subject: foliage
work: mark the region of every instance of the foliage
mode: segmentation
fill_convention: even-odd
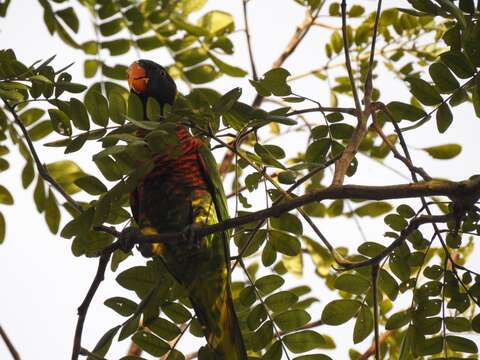
[[[252,200],[263,191],[271,205],[291,201],[294,188],[306,194],[329,187],[328,167],[336,162],[336,174],[343,158],[348,162],[343,174],[353,179],[358,167],[362,165],[356,155],[348,158],[349,149],[383,163],[395,156],[403,161],[416,183],[418,175],[431,182],[424,170],[415,167],[403,139],[403,133],[416,130],[435,117],[438,133],[445,133],[457,119],[457,106],[469,103],[480,118],[480,24],[480,1],[409,0],[411,7],[383,9],[378,17],[356,3],[345,11],[350,24],[334,30],[325,46],[325,65],[306,74],[330,89],[330,107],[291,91],[295,75],[279,66],[250,81],[260,103],[266,96],[277,104],[268,110],[242,102],[240,87],[223,94],[214,90],[214,80],[221,76],[246,77],[248,72],[232,64],[234,16],[220,10],[201,11],[207,0],[155,1],[104,0],[62,1],[41,0],[46,28],[68,46],[84,51],[84,76],[91,79],[100,71],[105,81],[86,85],[72,81],[68,68],[55,69],[53,56],[28,66],[15,56],[14,48],[0,51],[0,95],[4,106],[0,111],[0,171],[8,171],[9,163],[3,156],[17,150],[24,159],[21,181],[23,188],[34,187],[34,207],[43,215],[50,232],[70,240],[74,256],[99,257],[116,239],[101,227],[131,223],[128,195],[152,168],[154,154],[176,149],[175,124],[184,124],[213,147],[235,152],[236,161],[225,166],[225,183],[243,208],[237,215],[254,214]],[[324,359],[335,344],[329,328],[320,327],[322,334],[310,327],[354,323],[352,344],[370,341],[376,327],[389,334],[378,347],[381,358],[406,360],[430,356],[461,359],[479,350],[465,332],[480,332],[480,274],[464,266],[473,249],[472,238],[480,235],[478,208],[471,203],[477,200],[443,195],[422,200],[420,207],[387,197],[382,199],[341,197],[301,204],[296,210],[235,227],[231,247],[239,250],[234,270],[245,275],[232,283],[235,305],[251,359]],[[120,286],[132,292],[129,298],[114,296],[104,304],[123,317],[102,336],[89,358],[107,357],[112,342],[130,339],[151,356],[184,359],[184,354],[174,348],[187,329],[191,336],[204,337],[185,292],[157,257],[140,266],[125,269],[115,278]],[[161,114],[157,103],[150,98],[144,115],[140,99],[125,88],[126,65],[116,59],[127,52],[147,52],[165,48],[173,61],[165,67],[176,80],[188,84],[190,91],[177,97],[174,105]],[[315,225],[320,218],[358,219],[383,217],[386,232],[383,240],[363,242],[356,251],[340,246],[330,248]],[[76,162],[65,159],[44,165],[32,150],[48,137],[47,145],[67,154],[79,151],[88,143],[101,143],[101,150],[91,155],[98,174],[86,174]],[[376,77],[387,72],[411,92],[410,100],[381,103],[383,83]],[[340,2],[296,1],[314,20],[320,11],[337,25],[342,21]],[[324,305],[321,315],[313,307],[319,300],[305,277],[310,260],[314,265],[317,282],[324,284],[339,297]],[[309,141],[294,157],[269,140],[297,131]],[[450,143],[419,149],[436,160],[449,160],[461,153],[462,145]],[[79,6],[88,10],[95,24],[96,38],[79,44],[77,37],[82,25],[77,14]],[[410,227],[425,214],[431,215],[430,209],[447,217],[431,231]],[[342,108],[363,88],[366,109]],[[112,272],[128,257],[138,253],[115,250],[111,263]],[[0,184],[0,205],[13,205],[14,195]],[[354,263],[373,260],[368,266],[342,268],[342,258]],[[345,33],[353,70],[349,74],[344,57]],[[401,295],[408,295],[412,303],[400,309],[396,303]],[[0,242],[4,242],[6,223],[0,212]],[[396,245],[377,262],[373,262],[392,242]],[[7,16],[8,0],[0,5],[0,16]],[[303,111],[295,107],[313,101],[316,106]],[[369,56],[374,38],[377,46],[373,62]],[[321,116],[319,120],[303,116],[309,111]],[[350,359],[359,359],[361,354],[351,348]],[[74,201],[71,196],[81,193],[85,201]],[[373,72],[373,89],[365,86]],[[289,275],[300,277],[294,287]],[[361,116],[375,114],[366,121]]]

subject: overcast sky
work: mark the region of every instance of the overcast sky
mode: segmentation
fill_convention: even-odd
[[[70,241],[50,234],[43,219],[34,208],[31,188],[24,192],[20,185],[20,173],[25,161],[14,152],[8,158],[12,168],[0,174],[0,183],[8,187],[15,196],[15,206],[0,208],[7,220],[7,237],[4,244],[0,246],[0,283],[2,287],[0,298],[0,323],[9,335],[24,359],[64,359],[70,356],[76,318],[76,309],[83,298],[94,275],[97,265],[97,259],[77,258],[70,253]],[[455,180],[463,179],[478,171],[477,158],[478,146],[474,134],[479,134],[480,122],[472,113],[470,104],[455,114],[455,120],[447,134],[439,135],[432,120],[418,131],[406,135],[418,165],[427,168],[431,174]],[[83,82],[83,53],[67,47],[56,37],[51,37],[44,26],[41,9],[36,1],[13,1],[6,19],[0,19],[0,43],[3,48],[12,47],[21,61],[27,63],[57,55],[54,65],[57,69],[75,60],[70,71],[75,82]],[[297,25],[302,21],[304,14],[301,7],[290,0],[251,0],[250,20],[256,63],[260,74],[268,70],[272,62],[285,46]],[[134,299],[134,295],[122,290],[114,281],[116,274],[108,272],[106,279],[94,299],[88,315],[84,332],[83,345],[91,349],[106,330],[122,322],[122,318],[101,303],[110,296],[123,295]],[[323,64],[325,60],[323,48],[325,38],[328,33],[320,28],[313,28],[308,37],[284,66],[293,74],[302,73]],[[342,218],[320,221],[321,229],[334,244],[355,248],[363,241],[353,222]],[[361,164],[354,179],[346,182],[370,184],[403,183],[403,179],[389,170],[366,158],[359,156]],[[462,142],[463,153],[453,160],[446,162],[432,160],[424,153],[415,149],[450,142]],[[328,91],[314,77],[292,83],[295,92],[326,102]],[[393,83],[391,74],[381,74],[379,86],[382,90],[382,101],[399,100],[408,101],[408,93]],[[237,79],[225,77],[214,83],[219,92],[225,92],[236,86],[244,87],[242,99],[247,102],[253,98],[254,92],[247,79]],[[237,29],[242,29],[241,0],[229,1],[211,0],[206,9],[223,9],[235,14]],[[380,237],[386,229],[381,218],[372,220],[361,220],[367,239],[377,241],[386,241]],[[243,34],[239,31],[232,35],[237,51],[233,63],[250,71]],[[298,134],[273,141],[282,146],[292,155],[305,147],[305,138]],[[88,147],[79,153],[68,155],[86,171],[97,173],[91,162],[93,147]],[[61,159],[65,156],[57,150],[39,146],[40,155],[46,163]],[[93,36],[87,13],[82,13],[80,39],[87,40]],[[352,324],[340,327],[323,327],[318,331],[333,335],[351,333]],[[321,310],[332,296],[316,291],[321,302],[313,308],[312,318],[319,318]],[[346,346],[351,344],[351,337],[343,336],[339,343],[339,350],[333,353],[334,358],[346,358]],[[164,64],[170,61],[164,51],[154,51],[140,55]],[[108,358],[115,359],[125,354],[129,340],[113,346]],[[314,276],[301,280],[290,280],[307,284],[317,289],[323,281]],[[137,256],[121,266],[121,270],[135,263],[144,263],[144,259]],[[0,341],[0,359],[9,359],[9,354]],[[133,52],[124,58],[126,63],[137,58]],[[356,348],[363,349],[370,345],[370,338]],[[385,6],[398,5],[398,1],[386,1]],[[362,1],[371,8],[375,1]],[[402,169],[396,162],[391,161],[392,167]],[[320,121],[319,115],[313,115],[312,121]],[[183,342],[180,347],[188,349],[188,343]],[[263,206],[258,198],[255,204]]]

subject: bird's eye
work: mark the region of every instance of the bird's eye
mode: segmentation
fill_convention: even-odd
[[[166,74],[165,70],[161,69],[160,71],[160,75],[163,76],[167,75]]]

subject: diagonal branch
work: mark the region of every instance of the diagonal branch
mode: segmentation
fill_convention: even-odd
[[[15,123],[20,129],[27,142],[28,147],[33,158],[40,176],[46,181],[62,195],[77,211],[81,212],[82,210],[78,204],[50,175],[47,168],[41,161],[38,155],[31,139],[26,129],[14,108],[6,99],[2,97],[3,102],[5,103],[6,107],[13,117]]]
[[[0,336],[4,342],[8,349],[11,355],[14,360],[19,360],[21,359],[19,354],[13,344],[10,340],[8,336],[2,327],[0,325]]]

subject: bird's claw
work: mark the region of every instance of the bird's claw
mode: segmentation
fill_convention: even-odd
[[[201,248],[201,238],[197,236],[195,223],[191,225],[188,225],[184,228],[182,232],[183,234],[183,238],[187,245],[192,248],[198,250]]]
[[[119,237],[118,240],[120,244],[120,250],[121,250],[125,253],[129,253],[133,248],[137,239],[141,236],[141,232],[138,228],[134,227],[127,227],[121,232]]]

